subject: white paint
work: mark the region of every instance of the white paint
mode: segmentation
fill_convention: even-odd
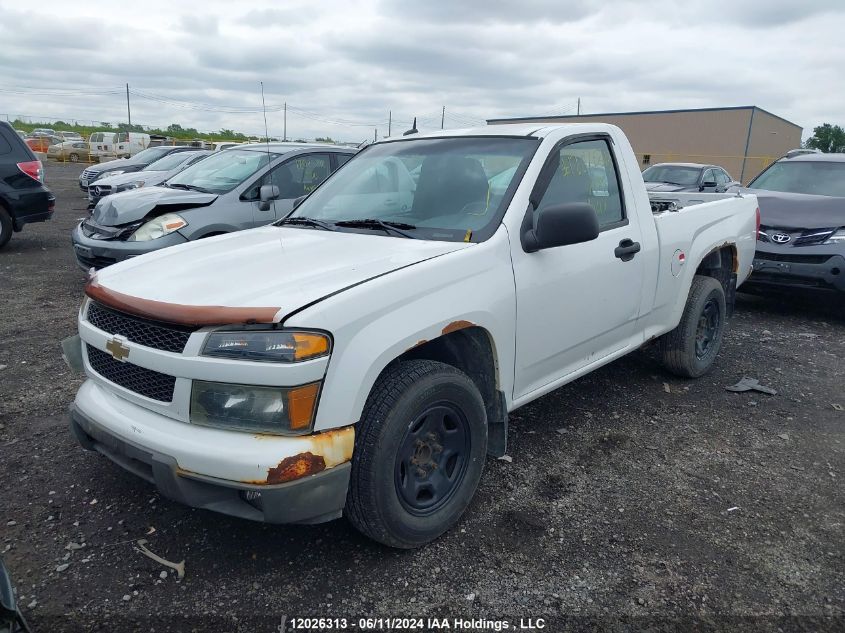
[[[740,284],[750,271],[755,245],[755,197],[718,196],[676,212],[653,215],[635,156],[620,129],[603,123],[544,127],[514,126],[437,134],[531,134],[543,139],[496,233],[483,243],[471,244],[288,228],[267,227],[165,249],[112,266],[98,273],[99,284],[119,292],[164,302],[194,305],[278,306],[277,319],[288,327],[315,328],[331,332],[334,343],[331,358],[290,365],[232,361],[199,357],[207,329],[193,334],[183,355],[160,352],[129,343],[129,362],[178,376],[174,402],[166,406],[125,391],[93,375],[80,391],[76,402],[84,412],[119,435],[174,456],[182,467],[219,478],[243,478],[244,472],[265,469],[270,454],[248,434],[206,429],[187,424],[191,380],[197,378],[255,384],[299,385],[325,376],[315,427],[319,431],[358,422],[369,391],[385,365],[419,343],[437,338],[454,321],[467,321],[487,331],[496,357],[498,383],[510,411],[636,348],[678,324],[697,265],[712,250],[728,243],[738,247]],[[528,197],[546,157],[560,140],[580,133],[610,134],[620,171],[629,225],[603,232],[595,241],[532,253],[522,251],[519,236]],[[643,249],[629,262],[615,258],[613,249],[626,237],[640,243]],[[108,336],[80,318],[80,335],[89,343],[103,350]],[[287,451],[301,452],[301,439],[279,438],[271,452],[274,466]],[[671,264],[677,250],[686,253],[686,263],[675,276]]]

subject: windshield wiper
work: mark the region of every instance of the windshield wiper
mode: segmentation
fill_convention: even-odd
[[[404,230],[412,230],[418,228],[414,225],[400,222],[384,221],[377,219],[359,219],[343,220],[335,222],[336,226],[355,228],[376,229],[380,229],[386,232],[396,234],[409,239],[419,239],[418,237],[407,232]]]
[[[210,191],[204,188],[192,185],[185,184],[181,183],[167,183],[167,187],[173,188],[195,191],[203,193],[211,193]]]
[[[287,224],[294,225],[303,225],[314,226],[331,231],[335,228],[330,224],[321,220],[307,217],[298,217],[291,217],[283,218],[275,224],[279,226]]]

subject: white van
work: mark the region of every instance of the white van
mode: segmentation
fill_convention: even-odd
[[[100,160],[106,159],[114,157],[114,142],[115,132],[95,132],[90,135],[88,140],[89,144],[89,149],[91,156]]]
[[[114,140],[115,146],[114,152],[117,157],[131,157],[150,146],[150,135],[145,133],[127,132],[117,132]]]
[[[117,158],[133,156],[150,145],[150,135],[145,133],[127,132],[96,132],[89,135],[89,145],[92,156],[97,157],[100,161]]]

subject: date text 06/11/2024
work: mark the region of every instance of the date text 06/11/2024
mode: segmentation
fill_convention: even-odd
[[[356,619],[344,618],[308,618],[294,617],[289,620],[285,616],[277,629],[278,633],[286,633],[286,631],[338,631],[351,629],[381,631],[408,631],[453,630],[466,632],[515,630],[530,631],[538,631],[546,628],[546,621],[542,618],[520,618],[516,623],[507,620],[451,618],[360,618]],[[287,628],[288,621],[291,626]]]

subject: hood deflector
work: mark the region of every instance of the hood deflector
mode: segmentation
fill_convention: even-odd
[[[201,306],[169,303],[130,296],[108,288],[99,284],[95,278],[86,284],[85,293],[88,297],[108,307],[127,313],[153,320],[183,325],[203,326],[237,324],[272,324],[277,322],[279,307],[247,307]]]

